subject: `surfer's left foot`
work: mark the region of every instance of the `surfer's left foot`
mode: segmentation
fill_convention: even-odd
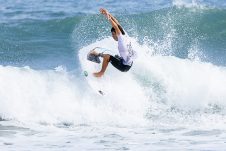
[[[103,76],[104,73],[102,72],[96,72],[98,73],[94,73],[92,74],[96,77],[100,77]]]

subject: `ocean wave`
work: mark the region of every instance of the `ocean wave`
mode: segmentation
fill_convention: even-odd
[[[180,8],[176,7],[172,7],[139,14],[127,15],[119,15],[118,17],[122,25],[129,34],[129,35],[138,39],[139,43],[148,45],[148,46],[153,48],[155,54],[170,55],[182,58],[197,59],[219,65],[225,65],[224,52],[226,36],[225,24],[226,12],[224,9],[212,8],[204,9],[194,8],[188,8],[184,7]],[[104,19],[100,16],[93,15],[84,17],[81,21],[75,28],[72,35],[73,44],[75,44],[77,49],[96,41],[110,36],[110,28]]]
[[[80,72],[74,73],[68,71],[60,67],[54,70],[36,70],[26,67],[0,66],[0,81],[2,86],[0,90],[0,115],[2,119],[15,120],[23,122],[30,122],[51,124],[68,123],[73,125],[99,123],[105,124],[128,125],[145,125],[157,119],[162,122],[170,123],[170,121],[184,122],[184,118],[192,116],[191,121],[201,116],[198,115],[208,116],[225,116],[225,99],[226,69],[223,67],[219,67],[212,64],[169,56],[153,55],[149,52],[154,51],[145,45],[141,45],[134,40],[134,47],[138,53],[138,57],[135,61],[131,71],[124,73],[119,72],[110,65],[105,75],[111,80],[105,81],[110,85],[109,90],[103,97],[90,87],[82,73],[85,69],[81,66]],[[96,46],[101,46],[112,50],[116,53],[117,46],[110,37],[104,39],[83,47],[79,52],[79,54]],[[80,55],[79,59],[80,65],[84,60]]]

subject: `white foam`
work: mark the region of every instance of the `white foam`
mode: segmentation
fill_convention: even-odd
[[[57,122],[61,120],[66,120],[73,116],[72,113],[75,113],[76,110],[79,110],[79,92],[76,86],[72,82],[70,76],[63,72],[51,71],[36,71],[26,67],[23,68],[11,67],[10,66],[6,67],[0,66],[0,80],[2,85],[0,88],[0,113],[3,118],[10,119],[15,119],[21,121],[31,121],[52,123],[53,122]]]
[[[226,68],[220,67],[207,63],[185,59],[181,59],[171,56],[160,56],[162,55],[151,56],[146,45],[141,46],[134,41],[134,47],[138,54],[138,58],[134,62],[133,66],[129,72],[123,73],[119,71],[110,65],[105,74],[108,87],[107,88],[108,94],[104,96],[98,95],[87,83],[85,77],[68,72],[63,67],[59,67],[54,70],[37,71],[26,67],[21,68],[8,66],[0,66],[0,116],[7,119],[13,119],[24,122],[38,122],[49,124],[63,123],[84,124],[97,123],[131,125],[135,124],[142,125],[149,121],[146,116],[153,118],[165,115],[169,115],[169,109],[175,107],[181,110],[189,111],[204,110],[209,104],[213,104],[223,108],[226,106],[225,99],[226,101]],[[117,44],[110,38],[106,38],[85,47],[78,52],[80,56],[85,50],[89,50],[94,47],[99,46],[110,49],[113,53],[117,53]],[[80,57],[81,64],[84,60]]]
[[[172,2],[173,6],[183,7],[190,8],[197,8],[202,9],[206,7],[205,4],[197,0],[173,0]]]
[[[22,68],[14,67],[6,67],[0,66],[0,80],[1,84],[0,91],[0,116],[6,119],[12,119],[24,122],[31,122],[47,124],[67,123],[72,124],[87,124],[94,123],[117,124],[137,124],[138,121],[143,121],[144,117],[145,107],[143,103],[146,99],[142,95],[142,91],[134,85],[132,77],[123,83],[126,77],[122,75],[122,77],[115,80],[124,84],[124,88],[120,83],[116,83],[111,87],[112,91],[109,95],[103,97],[94,92],[93,90],[88,87],[84,86],[85,80],[83,79],[78,79],[64,70],[60,67],[55,70],[57,71],[37,71],[26,67]],[[119,93],[123,91],[128,91],[127,86],[132,87],[131,92]],[[136,97],[141,97],[141,101]]]
[[[225,101],[226,97],[226,89],[224,86],[226,83],[226,68],[216,66],[209,63],[201,62],[199,59],[200,55],[197,48],[192,48],[190,52],[190,59],[182,59],[171,56],[162,56],[159,54],[153,57],[152,49],[145,45],[140,45],[134,41],[133,44],[138,53],[138,57],[135,61],[131,70],[125,74],[122,74],[116,70],[110,65],[106,72],[107,76],[116,82],[119,81],[129,87],[130,91],[137,89],[133,87],[136,87],[143,92],[141,95],[134,93],[134,98],[140,100],[140,96],[144,99],[148,99],[148,103],[144,101],[142,102],[137,102],[137,105],[141,107],[147,105],[149,109],[148,112],[146,107],[142,113],[148,114],[152,117],[154,115],[160,116],[164,114],[167,116],[168,110],[175,107],[180,110],[195,114],[197,110],[203,112],[212,105],[216,105],[224,108],[226,105]],[[89,50],[95,47],[100,46],[113,50],[114,53],[117,53],[117,43],[113,42],[110,37],[108,38],[94,43],[80,50],[80,52],[84,52],[87,48]],[[123,91],[119,91],[118,96],[123,96]],[[113,86],[113,89],[118,88],[118,84]],[[116,98],[110,101],[116,102]],[[224,110],[220,112],[224,112]]]
[[[161,97],[164,97],[166,101],[173,104],[178,105],[183,108],[195,109],[205,107],[211,103],[216,104],[214,103],[219,103],[222,105],[226,105],[225,101],[226,97],[226,89],[224,86],[226,83],[226,72],[224,68],[218,67],[208,63],[204,63],[196,61],[192,61],[185,59],[181,59],[174,57],[167,57],[157,56],[152,58],[147,62],[143,63],[146,67],[147,72],[149,72],[154,79],[158,81],[164,91],[161,95]]]

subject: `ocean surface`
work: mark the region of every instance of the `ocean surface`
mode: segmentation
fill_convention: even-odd
[[[226,0],[130,0],[126,1],[118,0],[108,0],[102,1],[92,0],[1,0],[0,11],[0,151],[83,151],[118,150],[146,151],[155,150],[213,150],[220,151],[226,150]],[[111,80],[105,81],[109,86],[111,91],[102,96],[92,89],[83,74],[84,69],[81,65],[84,60],[79,57],[81,53],[96,46],[117,52],[117,43],[112,39],[110,31],[111,26],[99,12],[100,7],[107,8],[120,22],[131,38],[138,56],[129,72],[123,73],[116,70],[110,65],[105,75]]]

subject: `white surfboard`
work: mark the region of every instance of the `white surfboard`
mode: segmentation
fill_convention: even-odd
[[[100,56],[100,63],[97,63],[87,60],[87,54],[91,51],[89,50],[85,50],[81,52],[80,52],[79,56],[81,65],[83,71],[83,75],[85,76],[88,83],[91,88],[96,92],[101,95],[105,95],[109,92],[107,92],[107,88],[109,83],[108,81],[109,81],[108,75],[105,74],[104,76],[100,77],[96,77],[92,74],[101,70],[102,64],[103,59]],[[95,51],[99,53],[103,51],[100,49],[95,49]]]

